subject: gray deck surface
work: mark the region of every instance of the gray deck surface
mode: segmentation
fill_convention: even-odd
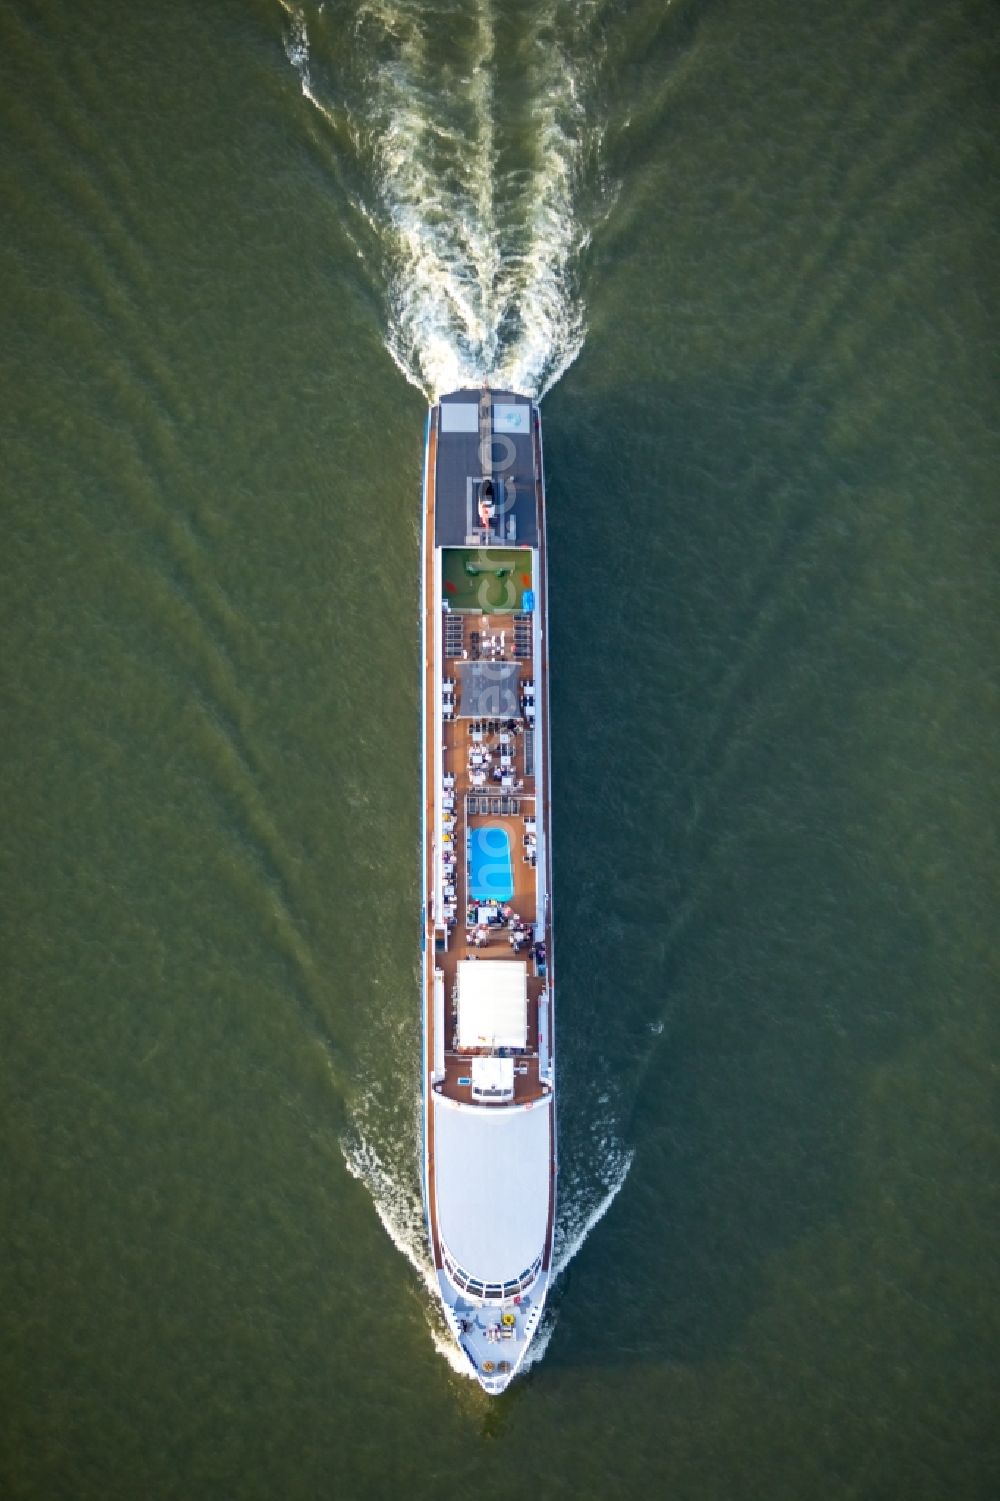
[[[521,717],[517,688],[520,666],[518,662],[469,661],[457,664],[460,687],[458,714],[461,718],[510,719]]]
[[[481,478],[483,473],[478,432],[439,432],[437,445],[435,542],[437,546],[465,546],[475,525],[475,509],[469,481]],[[538,532],[529,398],[510,392],[491,391],[493,405],[524,407],[528,420],[523,432],[506,431],[494,434],[494,475],[506,481],[508,501],[511,480],[515,488],[513,503],[506,511],[503,520],[514,517],[515,534],[512,539],[504,529],[502,545],[538,545]],[[477,388],[452,392],[441,398],[441,405],[478,403],[481,393]],[[514,466],[500,471],[500,467],[510,450],[508,444],[513,446]]]

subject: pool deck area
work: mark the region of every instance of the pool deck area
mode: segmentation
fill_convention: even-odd
[[[440,1090],[456,1100],[470,1101],[470,1086],[457,1083],[468,1075],[471,1053],[455,1049],[456,1019],[455,987],[458,962],[470,958],[498,959],[506,957],[524,960],[528,968],[527,1045],[515,1064],[515,1104],[542,1097],[544,1092],[539,1074],[538,1041],[538,1003],[547,981],[535,958],[534,941],[545,941],[539,923],[536,866],[526,844],[536,823],[536,778],[527,768],[525,739],[532,731],[523,716],[491,734],[477,728],[479,722],[466,718],[446,719],[442,725],[444,775],[454,780],[446,792],[454,805],[448,812],[454,823],[448,831],[455,854],[454,879],[456,922],[449,928],[447,949],[435,948],[434,965],[443,972],[445,984],[445,1077]],[[470,907],[478,906],[471,889],[468,838],[475,829],[502,828],[509,841],[514,892],[504,904],[531,933],[517,954],[510,943],[510,929],[497,926],[484,930],[466,922]],[[454,678],[474,632],[479,640],[510,629],[509,616],[463,615],[462,644],[443,663],[443,676]],[[483,747],[490,751],[489,767],[498,765],[501,753],[509,753],[514,787],[500,787],[488,775],[485,786],[473,785],[470,751]],[[531,681],[533,669],[528,661],[519,664],[519,689]],[[517,803],[518,812],[498,810]],[[499,744],[501,734],[508,737],[506,745]],[[486,812],[471,811],[485,803]]]
[[[500,901],[508,904],[514,894],[514,883],[511,833],[505,825],[491,820],[488,824],[477,824],[469,829],[467,841],[469,872],[469,888],[470,900],[478,902]]]

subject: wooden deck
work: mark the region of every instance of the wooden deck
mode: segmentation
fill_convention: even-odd
[[[448,930],[446,949],[435,950],[435,964],[445,977],[446,1075],[440,1091],[460,1100],[470,1100],[470,1087],[456,1082],[468,1074],[473,1050],[456,1050],[457,1015],[452,998],[459,961],[472,958],[516,960],[526,964],[528,979],[527,1047],[515,1065],[515,1103],[542,1097],[543,1091],[538,1075],[538,999],[547,982],[537,973],[534,952],[537,911],[537,873],[526,847],[529,827],[536,822],[536,777],[525,770],[526,721],[521,717],[514,721],[494,721],[495,728],[478,728],[482,722],[463,718],[443,721],[443,772],[455,780],[449,791],[454,804],[450,843],[455,852],[455,901],[458,919]],[[471,927],[466,921],[469,910],[480,906],[469,891],[468,838],[472,829],[486,827],[504,829],[512,856],[513,894],[503,904],[503,911],[527,928],[518,951],[513,948],[509,926]],[[509,616],[464,615],[464,649],[469,652],[472,633],[512,635]],[[486,751],[485,785],[474,785],[470,754]],[[444,677],[456,678],[460,655],[444,658]],[[533,679],[531,662],[523,662],[518,672],[519,696],[522,684]],[[493,770],[501,770],[513,779],[513,786],[505,787],[493,780]],[[510,757],[511,768],[500,768],[501,755]],[[517,813],[493,811],[516,804]],[[510,646],[504,656],[490,659],[512,661]],[[478,803],[481,811],[468,811]]]

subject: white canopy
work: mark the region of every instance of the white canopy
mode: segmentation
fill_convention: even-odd
[[[467,960],[458,962],[458,1048],[491,1047],[525,1047],[527,1039],[527,970],[524,961],[510,960]]]

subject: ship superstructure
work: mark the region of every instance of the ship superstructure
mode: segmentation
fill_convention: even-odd
[[[551,1274],[556,1172],[545,510],[541,429],[537,405],[525,396],[483,387],[443,395],[428,414],[424,477],[422,573],[423,769],[423,1060],[424,1194],[431,1253],[448,1325],[485,1391],[495,1395],[511,1381],[538,1326]]]

